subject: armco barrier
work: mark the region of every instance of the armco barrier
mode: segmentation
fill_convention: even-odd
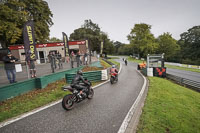
[[[9,98],[14,97],[27,92],[35,89],[36,87],[37,89],[36,84],[36,79],[29,79],[31,80],[27,80],[22,82],[16,83],[1,87],[0,90],[0,101],[2,101]]]
[[[188,79],[187,79],[180,77],[170,74],[166,74],[166,77],[171,80],[172,80],[181,85],[186,86],[189,88],[190,88],[199,92],[200,92],[200,82],[195,81]]]
[[[83,73],[83,77],[88,79],[90,81],[101,81],[101,71],[92,71],[88,72],[85,72]],[[66,81],[67,83],[71,83],[73,79],[76,74],[74,73],[68,73],[65,75]]]

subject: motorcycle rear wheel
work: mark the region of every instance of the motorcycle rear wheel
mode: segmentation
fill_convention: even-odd
[[[112,76],[110,79],[111,84],[115,83],[114,82],[114,78]]]
[[[91,87],[88,97],[88,99],[92,99],[94,94],[94,91]]]
[[[70,94],[68,95],[67,95],[63,98],[62,103],[62,107],[66,110],[70,110],[74,107],[74,103],[73,96],[74,95]]]

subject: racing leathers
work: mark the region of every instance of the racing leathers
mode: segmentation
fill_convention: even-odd
[[[110,74],[111,73],[116,77],[118,77],[118,70],[115,68],[111,68],[110,70]]]
[[[84,80],[82,76],[78,74],[77,74],[72,81],[71,86],[72,87],[78,90],[79,91],[86,91],[87,89],[87,87],[83,85],[80,84],[82,80],[82,83],[87,84],[88,84],[88,82]]]

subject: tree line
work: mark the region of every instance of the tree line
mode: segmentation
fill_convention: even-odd
[[[139,54],[140,56],[141,57],[146,58],[147,54],[160,54],[165,53],[165,59],[166,61],[177,62],[185,64],[195,64],[200,65],[200,26],[195,26],[189,29],[185,32],[181,34],[180,33],[180,38],[179,40],[175,40],[169,32],[164,33],[156,38],[154,36],[151,32],[151,26],[147,24],[143,23],[139,23],[141,24],[135,24],[129,35],[127,37],[130,43],[131,44],[118,44],[115,48],[117,49],[116,53],[121,54],[130,55],[135,54]]]
[[[151,32],[151,25],[143,23],[137,24],[134,25],[127,37],[129,44],[124,44],[118,41],[110,40],[108,34],[102,31],[99,27],[99,25],[93,22],[89,19],[90,20],[85,20],[83,25],[79,28],[74,30],[75,31],[69,35],[69,40],[88,40],[90,49],[94,51],[100,52],[100,45],[102,41],[104,44],[103,52],[108,54],[131,55],[135,54],[140,55],[140,57],[146,58],[147,54],[160,54],[165,53],[165,60],[170,61],[191,64],[196,64],[200,65],[200,26],[195,26],[189,29],[185,32],[180,35],[181,39],[179,40],[174,39],[170,33],[166,32],[156,38],[154,36]],[[57,42],[61,42],[62,40],[55,37],[49,38],[50,28],[53,24],[52,19],[53,15],[49,7],[47,2],[43,0],[2,0],[0,3],[0,42],[3,48],[6,48],[10,45],[23,44],[23,39],[22,32],[23,26],[27,20],[34,20],[35,29],[34,27],[36,42],[38,43]]]

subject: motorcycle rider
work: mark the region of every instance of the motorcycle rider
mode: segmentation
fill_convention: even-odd
[[[80,84],[81,82],[81,81],[85,84],[89,85],[89,83],[85,80],[84,80],[82,71],[80,70],[79,70],[76,75],[72,81],[71,86],[72,87],[78,90],[79,92],[80,90],[79,95],[80,93],[79,97],[82,98],[81,95],[84,91],[89,94],[89,92],[85,90],[87,90],[87,87]]]
[[[116,67],[114,66],[116,65],[112,65],[112,68],[110,69],[110,73],[114,73],[114,75],[117,79],[118,77],[118,71]]]

